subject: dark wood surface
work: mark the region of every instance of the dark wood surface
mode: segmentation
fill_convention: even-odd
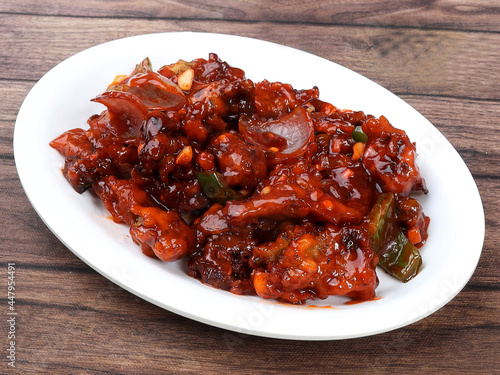
[[[3,0],[0,4],[0,150],[1,286],[1,373],[68,374],[213,374],[364,373],[375,374],[396,373],[485,374],[500,373],[500,265],[498,247],[500,240],[499,204],[500,154],[500,3],[493,1],[414,0],[396,1],[233,1],[147,1]],[[486,217],[486,235],[482,255],[475,273],[463,291],[447,305],[432,315],[407,327],[371,337],[339,341],[313,342],[289,341],[234,334],[180,317],[135,297],[98,274],[76,257],[49,231],[28,202],[18,179],[12,149],[12,135],[17,112],[28,91],[53,66],[77,52],[96,44],[125,36],[166,31],[206,31],[254,37],[298,48],[337,62],[366,76],[397,94],[427,117],[451,142],[465,161],[475,179],[481,195]],[[16,263],[16,369],[7,366],[7,262]]]

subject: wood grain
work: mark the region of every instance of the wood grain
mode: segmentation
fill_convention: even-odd
[[[68,286],[61,290],[54,281],[48,283],[47,302],[31,302],[28,295],[19,309],[20,315],[33,317],[30,334],[40,337],[29,347],[21,365],[34,373],[38,370],[78,373],[133,373],[145,365],[151,373],[161,373],[166,370],[178,369],[177,373],[201,373],[214,374],[232,371],[245,374],[297,373],[297,364],[304,370],[312,368],[316,374],[346,373],[373,373],[402,372],[411,374],[431,372],[438,367],[443,374],[465,373],[482,374],[481,368],[495,368],[497,359],[480,357],[486,351],[494,352],[500,328],[493,318],[497,306],[493,299],[481,303],[474,310],[467,308],[481,293],[465,291],[447,306],[430,317],[404,329],[372,337],[345,341],[319,342],[284,341],[254,337],[225,331],[193,322],[148,304],[122,290],[98,275],[74,273],[65,275]],[[23,277],[27,280],[46,283],[46,272],[27,271]],[[69,300],[64,304],[53,304],[62,292]],[[470,361],[464,353],[483,359],[480,364]],[[413,363],[412,368],[403,360],[394,361],[396,354],[399,359],[409,357]],[[126,335],[116,336],[125,326],[128,330]],[[33,289],[35,285],[26,284],[25,290]],[[79,341],[74,340],[74,332],[78,332]],[[454,351],[445,350],[452,343]],[[81,295],[90,297],[82,302]],[[479,317],[491,316],[489,321]],[[71,363],[64,359],[71,355]],[[81,289],[75,289],[73,285],[80,285]],[[498,298],[498,290],[492,296]],[[136,320],[139,315],[145,319]],[[86,285],[92,279],[92,285]]]
[[[0,373],[13,374],[218,374],[223,373],[258,374],[353,374],[423,373],[456,374],[500,374],[500,287],[498,245],[500,241],[500,219],[498,214],[500,167],[498,120],[500,109],[500,51],[500,6],[485,0],[459,0],[349,1],[201,1],[96,1],[56,0],[48,2],[34,0],[16,1],[3,0],[0,4],[0,197],[0,263],[17,262],[18,350],[16,370],[8,368],[4,358]],[[24,98],[38,79],[59,62],[79,51],[99,43],[126,36],[163,31],[196,31],[217,32],[254,37],[298,48],[337,62],[372,79],[399,95],[431,121],[460,153],[475,179],[483,202],[486,219],[486,233],[482,255],[475,273],[460,294],[436,313],[407,327],[375,336],[343,341],[309,342],[260,338],[217,329],[176,315],[137,298],[98,274],[69,251],[48,229],[30,205],[18,180],[12,148],[12,134],[17,113]],[[0,312],[4,315],[7,304],[4,290],[0,296]],[[7,342],[5,334],[0,340],[3,353]],[[0,326],[1,332],[8,332],[5,320]]]
[[[35,80],[59,62],[77,52],[96,44],[118,38],[144,33],[175,31],[192,31],[226,33],[258,38],[307,51],[336,62],[362,74],[398,94],[408,93],[499,100],[500,96],[500,87],[497,83],[500,76],[500,69],[491,69],[498,65],[497,50],[490,46],[500,45],[500,33],[453,32],[449,31],[375,28],[364,28],[345,26],[292,25],[284,24],[277,28],[273,23],[244,24],[225,21],[185,21],[98,19],[29,16],[29,25],[19,27],[20,16],[0,15],[0,32],[11,35],[5,39],[6,51],[11,51],[13,55],[2,56],[0,61],[4,67],[0,72],[0,78]],[[13,56],[20,56],[20,61],[14,60]],[[482,46],[479,52],[476,45]]]
[[[5,0],[0,4],[0,13],[63,16],[94,18],[104,18],[192,20],[214,20],[254,22],[272,22],[300,24],[317,24],[371,26],[382,26],[390,28],[431,28],[457,30],[472,30],[492,32],[498,32],[500,28],[499,22],[500,6],[487,0],[439,0],[435,1],[417,0],[367,2],[362,0],[346,1],[322,1],[312,2],[279,0],[271,2],[260,0],[235,1],[216,0],[205,3],[196,0],[180,1],[172,1],[152,0],[147,2],[113,1],[104,2],[95,0],[76,3],[72,1],[56,0],[41,6],[40,1],[28,0],[21,2]]]

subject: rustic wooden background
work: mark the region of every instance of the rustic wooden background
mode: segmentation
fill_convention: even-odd
[[[3,317],[0,332],[1,373],[70,374],[213,374],[368,373],[373,374],[396,373],[485,374],[500,373],[500,297],[499,214],[500,142],[499,125],[500,103],[500,5],[498,1],[476,0],[333,1],[227,0],[148,1],[2,0],[0,6],[0,202],[1,235],[0,310]],[[486,218],[486,237],[480,262],[470,282],[454,300],[430,317],[399,330],[371,337],[340,341],[314,342],[289,341],[228,334],[222,330],[191,321],[150,304],[121,289],[88,267],[61,244],[45,226],[29,204],[18,180],[12,150],[12,135],[17,112],[28,91],[50,68],[73,54],[96,44],[125,36],[166,31],[199,31],[224,33],[254,37],[302,49],[339,63],[368,77],[397,94],[417,109],[440,129],[460,153],[474,176],[483,201]],[[16,306],[18,313],[16,345],[16,370],[7,366],[6,282],[8,262],[16,262]]]

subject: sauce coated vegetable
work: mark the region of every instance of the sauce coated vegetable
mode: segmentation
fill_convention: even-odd
[[[211,286],[238,294],[253,294],[292,303],[342,294],[356,300],[373,299],[378,282],[376,267],[379,263],[386,271],[405,282],[417,275],[423,259],[418,249],[426,242],[429,221],[418,202],[408,194],[428,191],[416,163],[416,151],[405,132],[392,126],[386,118],[338,108],[319,99],[319,89],[298,90],[287,84],[265,81],[254,83],[242,72],[211,54],[208,59],[182,60],[153,71],[150,59],[144,59],[129,76],[117,76],[106,91],[92,100],[104,105],[106,110],[88,120],[89,129],[71,129],[49,143],[65,157],[64,176],[78,193],[91,189],[98,195],[115,222],[129,224],[131,237],[146,255],[165,261],[187,261],[189,275]]]

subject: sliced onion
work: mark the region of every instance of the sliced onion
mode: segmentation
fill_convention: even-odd
[[[134,94],[144,103],[149,110],[170,110],[182,108],[187,102],[185,95],[179,87],[169,79],[155,72],[139,73],[132,77],[129,82],[129,87],[125,86],[125,90]]]
[[[141,125],[146,119],[147,109],[141,101],[134,95],[130,93],[117,91],[108,91],[91,100],[100,103],[106,106],[110,115],[111,127],[112,125],[121,136],[128,132],[130,136],[135,136],[139,135]]]
[[[268,155],[272,155],[276,163],[282,162],[302,156],[306,152],[308,144],[314,140],[314,133],[313,122],[308,113],[303,107],[297,107],[291,112],[275,120],[266,121],[258,120],[249,116],[241,116],[239,122],[239,130],[247,142],[257,144],[264,148]]]

